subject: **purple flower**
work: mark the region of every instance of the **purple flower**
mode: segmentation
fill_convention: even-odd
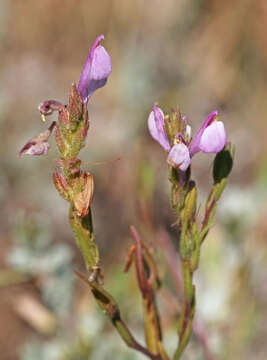
[[[164,127],[164,114],[162,110],[158,107],[157,108],[157,103],[154,103],[154,107],[148,118],[148,128],[151,135],[165,150],[165,151],[169,152],[171,147],[170,146],[169,141],[165,132]]]
[[[201,151],[205,153],[217,153],[222,150],[226,143],[226,134],[223,122],[217,120],[218,112],[216,111],[212,111],[203,123],[201,127],[198,131],[193,140],[190,146],[190,153],[191,157],[198,152]]]
[[[112,69],[110,56],[109,55],[103,46],[100,45],[101,40],[105,38],[101,34],[96,40],[90,50],[87,58],[83,68],[81,74],[78,86],[78,90],[85,103],[88,101],[94,91],[104,86],[105,85],[110,74]]]
[[[183,142],[175,144],[170,151],[167,159],[167,163],[171,166],[175,168],[178,168],[183,171],[186,171],[189,166],[191,162],[190,154],[188,148]]]
[[[157,103],[154,103],[154,107],[152,112],[150,114],[148,120],[148,125],[149,131],[151,135],[169,154],[167,160],[168,164],[183,171],[187,171],[186,170],[190,164],[190,156],[188,148],[182,141],[181,136],[178,137],[177,140],[180,143],[177,143],[171,148],[169,141],[164,128],[164,114],[162,110],[157,106]]]
[[[160,109],[155,102],[153,110],[150,114],[148,120],[148,125],[149,131],[152,137],[169,153],[167,159],[168,164],[175,168],[178,168],[182,171],[186,171],[190,165],[191,159],[197,152],[201,151],[205,153],[217,153],[222,150],[226,143],[226,134],[224,124],[217,119],[218,112],[216,111],[211,112],[193,139],[190,146],[189,146],[191,139],[191,128],[187,123],[187,118],[183,117],[182,119],[186,125],[184,128],[183,134],[178,133],[173,140],[174,145],[172,147],[171,145],[165,131],[164,124],[164,115],[161,109]]]
[[[55,120],[46,131],[34,137],[23,146],[18,155],[20,158],[23,154],[30,155],[45,155],[47,154],[50,147],[50,143],[49,145],[48,140],[56,124]]]

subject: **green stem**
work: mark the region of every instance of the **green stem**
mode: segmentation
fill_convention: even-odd
[[[158,346],[158,341],[159,343],[161,337],[159,325],[156,308],[155,307],[155,302],[150,299],[150,295],[143,298],[144,323],[145,327],[145,335],[146,343],[148,348],[152,353],[157,354],[159,353]]]
[[[154,294],[150,294],[152,295],[152,300],[149,295],[144,298],[143,299],[144,322],[145,328],[145,334],[146,342],[148,349],[162,360],[170,360],[163,346],[162,341],[160,322],[156,301]]]
[[[120,311],[118,306],[116,302],[110,294],[100,285],[95,281],[90,281],[83,275],[77,272],[74,273],[89,285],[93,295],[95,298],[98,304],[105,312],[109,317],[112,323],[116,329],[118,333],[127,346],[143,354],[149,358],[153,360],[162,360],[159,356],[152,353],[147,349],[137,342],[124,322],[121,318]]]
[[[193,284],[193,276],[190,263],[188,260],[182,260],[182,273],[184,285],[184,299],[181,316],[179,320],[178,328],[179,340],[179,344],[173,358],[175,360],[180,360],[181,356],[189,341],[192,330],[193,321],[195,310],[195,288]]]
[[[87,216],[83,218],[78,216],[73,205],[71,205],[69,218],[71,226],[75,236],[76,241],[83,255],[86,264],[87,270],[91,272],[91,276],[88,279],[82,275],[76,272],[76,274],[90,286],[92,293],[98,304],[106,313],[109,317],[112,323],[125,343],[131,348],[142,353],[153,360],[162,360],[159,356],[153,353],[138,343],[130,332],[126,325],[121,318],[118,306],[112,297],[98,282],[98,276],[99,272],[94,273],[94,269],[98,268],[99,257],[98,253],[98,249],[94,241],[94,235],[90,208]]]
[[[86,217],[82,218],[78,215],[73,205],[71,205],[69,215],[69,221],[75,236],[75,240],[83,255],[87,270],[91,272],[91,269],[98,266],[99,260],[99,252],[94,240],[94,235],[92,221],[91,211],[90,207]]]

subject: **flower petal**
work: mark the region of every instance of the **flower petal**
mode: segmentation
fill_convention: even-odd
[[[175,144],[171,149],[167,159],[168,164],[174,168],[178,168],[183,171],[186,171],[189,166],[191,161],[188,147],[184,144],[182,143],[178,143],[180,144]]]
[[[83,99],[84,102],[87,102],[93,92],[99,88],[103,87],[106,83],[112,69],[110,56],[109,55],[103,46],[100,45],[101,40],[105,38],[101,34],[96,40],[89,52],[87,59],[82,70],[78,86],[78,90]]]
[[[155,102],[153,111],[150,114],[148,118],[148,128],[151,135],[165,150],[165,151],[169,152],[170,150],[170,144],[164,129],[164,114],[162,110],[158,107],[157,106],[157,102],[156,104]]]
[[[219,121],[215,121],[205,129],[201,137],[200,143],[199,146],[200,150],[204,152],[205,153],[217,153],[221,151],[225,145],[226,143],[226,134],[223,122]]]
[[[194,138],[193,138],[192,142],[190,146],[190,153],[191,157],[195,154],[201,150],[199,146],[200,144],[201,138],[204,131],[215,119],[218,115],[218,113],[216,110],[211,112],[203,123],[201,127],[198,131]]]
[[[48,151],[50,147],[49,143],[47,142],[39,142],[41,143],[37,143],[29,147],[24,153],[26,155],[47,155]]]

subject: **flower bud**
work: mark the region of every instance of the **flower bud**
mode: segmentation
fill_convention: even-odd
[[[184,213],[184,218],[186,221],[190,221],[190,219],[194,216],[196,208],[197,193],[196,186],[193,186],[189,193],[187,195],[185,200]]]
[[[83,104],[82,99],[78,91],[75,83],[72,85],[69,97],[69,103],[68,107],[69,115],[70,128],[73,132],[76,129],[79,122],[83,115]]]

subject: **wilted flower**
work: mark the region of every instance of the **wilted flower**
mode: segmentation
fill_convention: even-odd
[[[23,154],[30,155],[45,155],[47,154],[50,147],[48,140],[56,124],[55,120],[45,132],[39,134],[26,143],[20,151],[18,155],[20,158]]]
[[[90,50],[87,58],[83,68],[81,74],[78,86],[78,90],[84,102],[87,102],[90,97],[94,91],[101,87],[105,85],[110,74],[112,69],[110,56],[109,55],[103,46],[100,45],[101,40],[105,38],[101,34],[96,40]]]
[[[190,164],[192,156],[198,152],[201,151],[205,153],[217,153],[222,150],[226,143],[226,134],[223,122],[218,121],[218,112],[216,111],[211,112],[193,139],[190,146],[191,136],[191,128],[187,123],[187,117],[182,117],[183,125],[183,134],[176,134],[171,145],[167,136],[164,125],[165,123],[163,110],[162,112],[155,102],[153,110],[150,114],[148,120],[148,125],[149,131],[152,137],[169,153],[167,159],[168,164],[175,168],[178,168],[182,171],[186,171]]]
[[[39,104],[38,108],[41,114],[42,119],[45,123],[45,117],[53,114],[54,111],[59,111],[59,109],[64,107],[64,105],[58,101],[56,100],[47,100]]]

